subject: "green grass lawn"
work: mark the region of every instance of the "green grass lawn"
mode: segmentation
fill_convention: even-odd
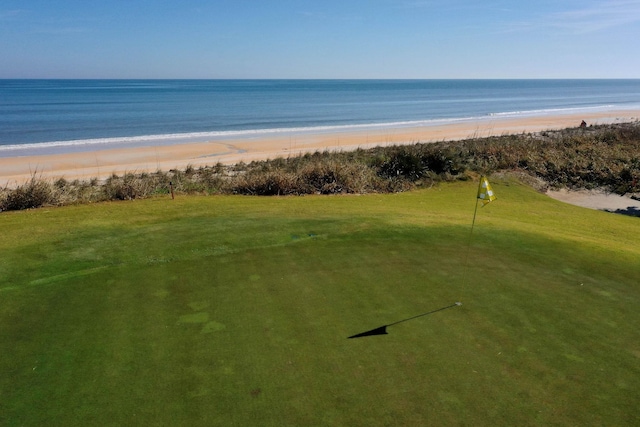
[[[479,210],[470,246],[469,239],[477,184],[470,182],[446,184],[426,190],[390,195],[259,198],[226,196],[167,198],[7,213],[0,214],[0,426],[164,425],[207,426],[549,425],[640,425],[640,381],[640,219],[574,207],[550,199],[514,181],[493,181],[498,200]],[[458,302],[463,305],[389,327],[387,335],[347,340],[347,336]]]

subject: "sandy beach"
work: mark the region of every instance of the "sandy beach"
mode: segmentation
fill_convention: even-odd
[[[623,110],[575,114],[563,114],[514,118],[504,117],[418,127],[401,127],[369,128],[356,131],[337,131],[319,133],[293,132],[275,137],[271,136],[237,139],[227,139],[175,145],[114,149],[85,152],[0,158],[0,185],[12,187],[24,183],[33,176],[50,179],[76,179],[105,178],[113,174],[162,170],[183,169],[189,165],[196,167],[218,163],[229,164],[293,156],[316,151],[343,151],[378,146],[422,143],[530,132],[576,127],[584,120],[590,125],[635,121],[640,119],[640,110]]]

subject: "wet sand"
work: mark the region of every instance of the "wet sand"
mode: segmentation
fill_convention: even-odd
[[[640,119],[640,111],[633,110],[588,113],[510,118],[504,117],[416,127],[391,127],[362,129],[355,131],[337,131],[317,133],[301,132],[292,132],[284,135],[208,141],[186,144],[114,149],[85,152],[0,158],[0,186],[12,187],[26,182],[33,176],[49,179],[76,179],[105,178],[113,174],[152,172],[159,170],[183,169],[189,165],[196,167],[219,163],[226,164],[297,156],[308,152],[323,151],[343,151],[380,146],[431,142],[532,132],[577,127],[583,119],[590,125],[635,121]]]

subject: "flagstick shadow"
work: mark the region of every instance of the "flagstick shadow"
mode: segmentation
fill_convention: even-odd
[[[394,325],[421,317],[454,307],[462,305],[461,301],[454,304],[431,311],[414,316],[404,319],[385,325],[363,332],[353,335],[348,337],[348,339],[359,338],[368,336],[383,335],[388,334],[387,328]]]

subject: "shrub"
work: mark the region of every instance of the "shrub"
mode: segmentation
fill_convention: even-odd
[[[386,178],[403,177],[411,181],[415,181],[421,178],[427,169],[419,156],[406,150],[407,149],[400,148],[397,152],[393,153],[388,159],[384,161],[380,167],[380,175]]]
[[[378,178],[375,174],[372,169],[361,163],[345,163],[335,160],[321,160],[302,166],[298,173],[303,187],[301,192],[308,193],[328,194],[349,193],[364,193],[379,190],[381,186],[379,185]]]
[[[19,186],[13,190],[8,191],[5,195],[4,199],[0,201],[0,211],[20,210],[43,207],[44,206],[57,204],[58,200],[54,187],[48,182],[44,180],[32,177],[30,181],[23,185]]]
[[[272,171],[274,172],[254,173],[249,173],[238,176],[231,186],[231,191],[236,194],[255,195],[284,195],[301,194],[296,174],[281,171]]]
[[[105,196],[106,200],[129,200],[146,197],[154,191],[154,186],[151,180],[146,180],[139,177],[132,173],[125,173],[121,178],[116,175],[113,175],[107,179],[103,187],[103,192]]]
[[[422,161],[426,166],[425,168],[437,174],[446,174],[457,175],[463,173],[465,169],[461,162],[462,155],[460,151],[456,152],[453,150],[450,149],[446,150],[439,150],[432,153],[428,153],[423,157]]]

